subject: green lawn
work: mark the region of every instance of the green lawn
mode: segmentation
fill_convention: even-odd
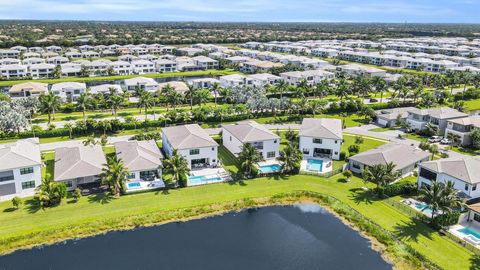
[[[152,74],[134,75],[124,75],[108,76],[86,77],[70,77],[55,79],[45,79],[33,80],[36,82],[41,82],[53,84],[53,83],[66,82],[78,82],[101,81],[110,81],[121,80],[140,76],[152,78],[169,77],[181,77],[204,76],[219,76],[232,74],[239,73],[229,69],[227,70],[209,70],[203,71],[181,72],[159,73]],[[23,83],[30,80],[10,80],[8,81],[0,81],[0,87],[11,86],[16,84]]]
[[[29,203],[21,211],[12,211],[10,202],[0,203],[0,208],[3,212],[0,216],[0,249],[5,248],[4,243],[5,239],[34,233],[39,234],[44,231],[68,229],[70,237],[75,237],[75,232],[95,230],[98,222],[105,222],[111,226],[116,225],[109,222],[133,215],[146,215],[160,211],[166,211],[202,205],[215,204],[246,198],[264,197],[295,190],[308,190],[331,195],[346,203],[367,217],[373,220],[419,252],[445,269],[478,269],[474,264],[472,254],[464,248],[436,232],[423,223],[414,221],[401,212],[381,201],[371,198],[364,193],[361,188],[364,184],[362,180],[356,177],[352,177],[350,182],[344,183],[341,176],[335,176],[328,179],[312,176],[297,175],[297,176],[273,178],[263,178],[237,183],[226,183],[187,188],[162,192],[150,192],[114,198],[95,195],[81,198],[78,203],[64,203],[60,206],[44,210],[38,210]]]
[[[464,104],[467,111],[473,111],[480,110],[480,99],[475,99],[473,100],[466,100]]]
[[[460,146],[454,146],[449,150],[454,151],[463,154],[469,155],[472,156],[476,156],[480,155],[480,150],[472,149],[473,148],[468,148]]]
[[[408,133],[404,135],[404,137],[409,139],[416,140],[422,142],[427,140],[429,138],[413,133]]]

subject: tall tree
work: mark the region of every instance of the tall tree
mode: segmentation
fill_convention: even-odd
[[[186,181],[186,178],[190,171],[189,166],[189,165],[186,159],[175,150],[174,149],[171,156],[166,159],[165,158],[164,165],[165,169],[171,173],[173,177],[173,180],[175,184],[179,184],[181,186],[186,186],[186,182],[184,181],[179,181],[185,179]]]
[[[109,157],[106,165],[105,163],[101,174],[102,184],[106,184],[110,187],[111,191],[115,196],[119,196],[123,192],[125,191],[125,183],[128,177],[129,173],[127,169],[124,165],[122,160],[115,155]]]
[[[286,147],[281,151],[280,150],[280,155],[279,160],[283,162],[282,168],[284,172],[290,173],[291,172],[298,171],[300,167],[300,163],[303,158],[303,156],[301,152],[298,147],[298,143],[291,141],[289,141]]]
[[[83,120],[84,124],[86,124],[86,112],[87,108],[91,107],[92,102],[91,101],[91,96],[88,92],[86,93],[82,93],[76,100],[77,108],[81,109],[82,110]]]
[[[248,175],[252,175],[252,172],[256,170],[256,166],[259,162],[263,160],[263,156],[261,154],[254,146],[249,143],[245,143],[247,144],[244,144],[241,151],[238,155],[238,158],[240,162],[242,170]]]
[[[40,111],[41,111],[48,114],[48,124],[50,124],[52,119],[55,120],[55,113],[58,108],[60,105],[60,98],[53,93],[54,92],[49,92],[48,94],[44,94],[40,95],[39,99],[40,103]]]
[[[447,213],[451,213],[455,209],[460,209],[464,205],[462,200],[458,197],[458,191],[454,187],[454,183],[449,181],[445,185],[437,181],[433,181],[430,187],[425,186],[420,189],[420,197],[423,202],[425,202],[426,206],[422,211],[429,209],[431,210],[431,222],[433,222],[435,215],[440,211]]]

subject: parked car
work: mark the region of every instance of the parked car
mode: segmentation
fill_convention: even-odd
[[[427,140],[431,143],[435,143],[440,142],[442,141],[442,137],[440,136],[433,136],[431,137]]]
[[[442,139],[440,143],[443,144],[450,145],[452,143],[451,140],[450,140],[446,138],[445,138],[443,139]]]

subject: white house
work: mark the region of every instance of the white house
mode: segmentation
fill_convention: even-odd
[[[177,150],[177,153],[185,158],[192,169],[214,166],[218,163],[217,152],[218,154],[218,144],[197,124],[192,124],[188,125],[185,125],[162,128],[162,147],[167,156],[171,156],[174,150]]]
[[[304,118],[301,125],[299,133],[299,148],[305,157],[321,157],[325,156],[332,159],[339,160],[340,158],[340,149],[343,141],[342,124],[340,119],[326,118]]]
[[[434,180],[443,183],[450,182],[454,182],[454,188],[458,190],[463,196],[469,199],[475,199],[480,197],[480,160],[473,157],[467,157],[465,158],[451,158],[436,160],[425,162],[419,164],[419,173],[417,181],[419,188],[423,186],[430,186]]]
[[[89,93],[92,94],[96,94],[100,93],[108,95],[111,91],[112,89],[115,93],[119,94],[123,93],[123,91],[120,85],[116,84],[100,84],[102,85],[98,85],[90,87],[90,89]]]
[[[132,67],[130,63],[126,61],[117,60],[119,61],[114,61],[110,64],[116,74],[121,75],[128,75],[132,73]]]
[[[10,96],[15,97],[21,97],[38,96],[48,93],[48,84],[46,83],[32,82],[25,82],[27,83],[22,83],[14,85],[9,89],[9,92]]]
[[[222,140],[223,144],[230,152],[236,156],[242,151],[243,145],[248,143],[257,149],[262,155],[265,160],[270,159],[276,159],[279,155],[280,137],[269,130],[262,125],[259,124],[254,121],[244,121],[236,124],[222,125]]]
[[[281,78],[281,77],[272,74],[266,73],[260,73],[256,74],[253,74],[246,76],[251,79],[252,79],[254,87],[264,87],[267,85],[274,85],[280,82]]]
[[[200,79],[195,79],[190,81],[190,84],[196,89],[211,89],[215,83],[219,84],[220,86],[220,82],[218,79],[212,78],[198,78]]]
[[[460,138],[460,144],[469,146],[472,142],[470,134],[474,129],[480,128],[480,116],[470,116],[468,117],[452,119],[447,121],[447,126],[445,130],[445,137],[446,139],[449,133],[458,135]]]
[[[35,188],[41,184],[41,170],[42,162],[38,139],[27,139],[23,140],[19,140],[13,143],[0,144],[0,201],[9,200],[16,196],[23,197],[34,195]]]
[[[134,78],[126,79],[124,80],[125,88],[128,91],[135,91],[137,88],[152,92],[157,90],[159,85],[155,80],[151,78],[141,77],[136,77]]]
[[[155,73],[155,64],[147,60],[138,60],[130,62],[134,73],[139,74],[144,74]]]
[[[408,116],[406,119],[407,123],[409,124],[411,129],[419,131],[424,130],[426,125],[429,123],[437,128],[440,135],[444,134],[447,127],[447,121],[454,119],[467,117],[468,115],[452,108],[446,107],[440,107],[442,108],[419,109],[415,108],[408,110]]]
[[[50,91],[61,98],[64,101],[68,99],[75,101],[77,97],[81,94],[86,92],[86,85],[85,83],[73,82],[64,82],[60,83],[57,83],[52,85]]]
[[[220,83],[223,88],[235,87],[240,86],[253,86],[253,80],[243,75],[237,74],[230,74],[232,75],[227,75],[219,77]]]
[[[365,168],[380,164],[386,165],[388,163],[394,163],[396,171],[399,171],[401,176],[405,176],[412,172],[417,167],[420,162],[428,161],[430,157],[430,153],[422,150],[414,146],[398,143],[389,143],[370,150],[360,153],[349,158],[349,167],[352,172],[361,174]]]
[[[289,84],[292,85],[296,85],[302,81],[305,80],[309,85],[313,85],[319,83],[324,80],[331,80],[335,78],[335,74],[334,73],[323,70],[310,70],[306,71],[298,71],[279,73],[280,77]]]
[[[15,64],[11,65],[6,65],[0,66],[0,76],[4,77],[7,79],[16,79],[25,77],[28,73],[27,70],[27,66]]]
[[[88,146],[78,145],[80,146],[64,147],[55,149],[54,181],[61,182],[66,184],[68,190],[74,190],[78,185],[88,184],[100,181],[100,174],[102,173],[102,169],[107,163],[104,153],[100,145]]]
[[[386,127],[392,127],[396,125],[397,119],[404,120],[408,117],[408,111],[414,109],[416,109],[412,107],[397,107],[399,108],[385,109],[384,109],[376,111],[376,117],[377,115],[376,123],[381,126]]]
[[[176,72],[177,70],[177,62],[167,59],[159,59],[155,61],[154,60],[155,67],[157,72],[163,73],[164,72]]]
[[[42,63],[38,64],[35,64],[31,65],[28,67],[30,75],[31,75],[33,79],[46,78],[52,77],[53,76],[53,72],[55,68],[55,65],[51,64]]]
[[[161,179],[162,175],[162,164],[163,156],[156,143],[153,139],[148,141],[123,141],[115,143],[115,148],[117,157],[122,160],[129,173],[128,181],[153,181],[156,179]]]
[[[218,69],[219,63],[218,61],[208,57],[204,56],[197,56],[192,58],[193,62],[194,60],[194,64],[200,67],[202,68],[200,69]]]

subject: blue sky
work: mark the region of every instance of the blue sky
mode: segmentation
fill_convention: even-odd
[[[240,21],[311,22],[429,22],[452,23],[480,23],[480,0],[343,0],[177,0],[53,0],[0,0],[0,19],[14,19],[99,20],[146,21]]]

